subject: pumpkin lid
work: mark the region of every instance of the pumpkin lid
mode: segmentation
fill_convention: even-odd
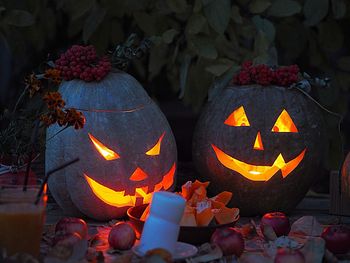
[[[104,79],[99,82],[87,82],[80,80],[75,80],[63,82],[59,89],[62,96],[66,103],[66,108],[73,107],[81,111],[96,111],[119,112],[126,112],[140,109],[153,102],[141,85],[133,76],[121,71],[109,73]]]

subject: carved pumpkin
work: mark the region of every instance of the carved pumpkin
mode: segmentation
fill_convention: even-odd
[[[66,213],[73,215],[85,215],[100,220],[107,220],[124,216],[128,207],[149,202],[152,192],[162,190],[171,190],[174,182],[177,158],[176,146],[173,135],[166,119],[138,82],[131,76],[123,72],[111,73],[100,82],[87,83],[79,80],[64,82],[59,89],[68,107],[75,107],[83,111],[87,123],[82,130],[67,129],[47,141],[46,160],[46,170],[75,157],[80,157],[80,162],[65,169],[50,178],[48,184],[53,197]],[[47,138],[51,137],[62,128],[54,125],[47,130]]]
[[[311,185],[321,160],[323,146],[322,137],[322,120],[317,106],[300,92],[282,87],[272,86],[247,85],[228,87],[211,102],[207,105],[198,121],[194,137],[193,152],[193,158],[197,169],[206,179],[211,181],[211,185],[216,192],[227,190],[233,193],[231,205],[240,208],[243,215],[250,215],[261,214],[271,211],[283,211],[287,212],[294,208],[303,197]]]

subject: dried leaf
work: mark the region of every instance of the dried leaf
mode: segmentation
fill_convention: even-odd
[[[240,230],[240,231],[244,238],[249,239],[251,239],[257,236],[257,231],[255,227],[252,223],[248,223],[244,225],[243,225]]]
[[[274,1],[268,10],[268,13],[270,16],[281,17],[291,16],[300,12],[301,10],[301,6],[297,1],[291,0],[276,0],[278,1]]]
[[[304,24],[308,26],[313,26],[317,24],[324,18],[325,18],[328,12],[329,4],[329,0],[306,0],[305,4],[304,5],[303,11],[305,18]]]
[[[231,7],[230,0],[218,0],[212,1],[202,0],[204,13],[210,25],[217,33],[222,34],[224,33],[228,25],[230,19]]]
[[[316,219],[315,217],[311,216],[303,216],[293,223],[291,227],[291,233],[300,234],[308,236],[312,236],[316,237],[321,235],[323,228],[320,224]]]
[[[304,246],[301,250],[304,255],[305,259],[305,262],[320,263],[324,260],[323,259],[325,252],[325,240],[319,237],[310,237],[312,238],[308,238]]]
[[[264,12],[271,4],[271,1],[269,0],[254,0],[249,4],[249,8],[250,12],[256,14]]]

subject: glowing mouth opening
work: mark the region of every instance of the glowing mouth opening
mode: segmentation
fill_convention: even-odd
[[[282,155],[280,153],[274,162],[272,166],[259,166],[246,163],[232,157],[224,152],[213,144],[211,144],[213,149],[219,162],[227,168],[231,170],[235,171],[239,173],[246,178],[255,181],[267,181],[280,170],[281,170],[283,178],[287,177],[299,164],[303,160],[306,150],[305,148],[300,154],[290,161],[286,163]]]
[[[84,173],[84,176],[91,189],[97,198],[98,197],[103,202],[112,206],[117,207],[135,206],[137,199],[142,199],[142,203],[145,204],[150,203],[152,196],[153,192],[149,192],[149,188],[148,186],[137,188],[135,190],[135,195],[125,195],[125,191],[115,191],[99,183],[93,179],[88,176]],[[167,190],[173,185],[174,181],[174,177],[176,168],[175,162],[170,169],[162,178],[161,182],[155,185],[154,192],[161,190]]]

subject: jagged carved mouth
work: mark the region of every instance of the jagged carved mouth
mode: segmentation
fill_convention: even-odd
[[[305,149],[298,155],[287,163],[280,153],[274,162],[271,166],[261,166],[250,164],[244,162],[234,158],[224,152],[213,144],[211,144],[213,149],[219,162],[224,166],[229,169],[239,173],[246,178],[253,181],[267,181],[280,170],[281,170],[283,178],[287,177],[299,164],[303,159],[306,151]]]
[[[168,172],[163,176],[161,181],[155,185],[152,190],[151,187],[147,186],[135,188],[135,195],[125,195],[125,191],[116,191],[105,186],[99,183],[84,173],[84,176],[91,189],[97,198],[107,204],[115,207],[119,207],[134,206],[139,203],[144,204],[150,203],[153,192],[170,189],[174,182],[174,177],[176,168],[176,164],[174,163]]]

